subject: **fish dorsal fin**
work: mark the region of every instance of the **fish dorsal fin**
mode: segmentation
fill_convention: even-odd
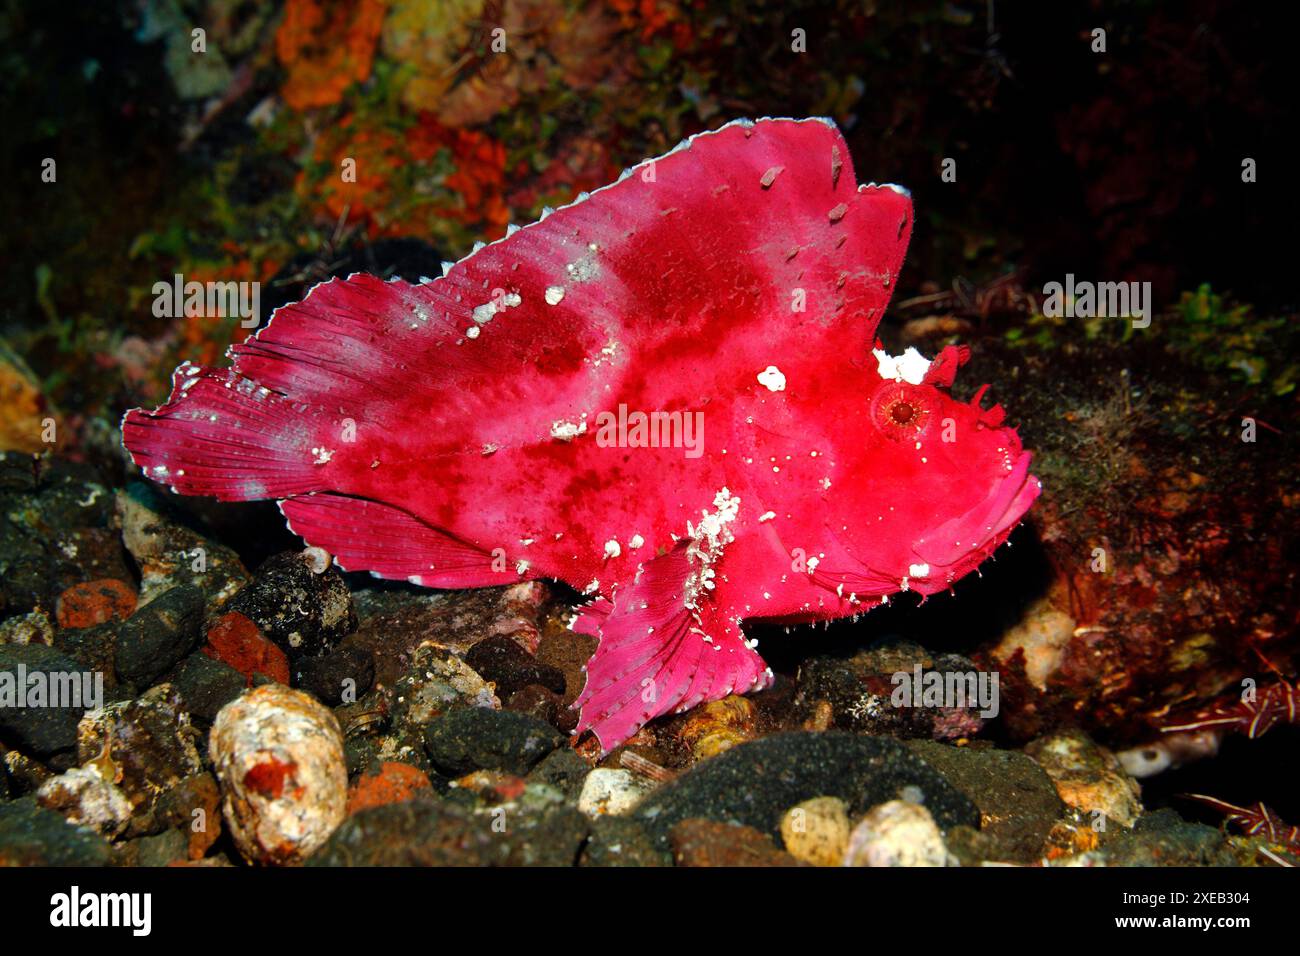
[[[757,653],[747,644],[736,620],[701,593],[691,605],[688,584],[692,570],[686,540],[674,549],[645,563],[635,582],[617,592],[612,601],[598,600],[574,621],[574,631],[596,635],[601,643],[586,667],[587,682],[575,705],[582,711],[576,732],[594,731],[605,753],[619,745],[650,719],[671,712],[681,711],[732,694],[762,689],[770,683],[771,673]]]

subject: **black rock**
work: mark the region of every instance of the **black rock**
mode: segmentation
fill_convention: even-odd
[[[591,834],[579,860],[579,865],[586,867],[619,867],[672,866],[671,853],[658,845],[641,823],[632,818],[619,816],[603,816],[595,819],[591,825]]]
[[[425,748],[435,769],[452,776],[459,776],[476,769],[492,769],[523,775],[564,742],[563,736],[550,726],[528,715],[475,707],[454,709],[430,722],[425,732]]]
[[[185,659],[173,675],[172,680],[188,712],[201,723],[210,725],[221,708],[241,694],[246,687],[246,679],[241,673],[228,665],[201,652],[196,652]]]
[[[146,689],[198,647],[202,637],[205,602],[205,595],[194,585],[182,584],[168,590],[131,615],[118,630],[115,652],[115,668],[119,680]]]
[[[71,824],[58,812],[40,807],[29,796],[0,805],[0,866],[106,866],[112,862],[113,852],[109,843],[95,831]]]
[[[296,661],[293,667],[294,686],[311,694],[330,707],[357,700],[372,687],[375,670],[373,653],[364,648],[348,646],[337,648],[320,658],[303,658]],[[349,692],[345,702],[345,691]]]
[[[942,829],[960,825],[978,826],[979,812],[975,804],[901,743],[891,738],[860,736],[845,731],[782,733],[738,745],[696,767],[648,795],[631,815],[642,821],[661,847],[668,846],[668,832],[679,820],[697,818],[740,823],[776,836],[783,813],[798,803],[816,796],[838,796],[848,804],[851,814],[859,814],[880,803],[905,797],[924,804]]]
[[[357,627],[357,618],[350,591],[338,570],[332,566],[318,573],[311,559],[298,552],[286,552],[270,558],[258,569],[252,581],[237,593],[226,606],[226,610],[240,612],[253,621],[263,634],[284,650],[291,662],[326,654],[345,636]]]
[[[476,642],[465,655],[465,662],[483,678],[495,684],[497,696],[504,701],[527,685],[540,685],[557,694],[563,694],[566,686],[564,674],[558,669],[539,662],[510,637],[499,635]]]
[[[78,722],[85,711],[102,705],[103,700],[95,698],[102,688],[102,679],[98,681],[78,662],[56,650],[42,645],[2,645],[0,649],[0,741],[43,759],[69,751],[76,747]],[[70,706],[49,706],[56,701]]]
[[[568,747],[559,747],[539,762],[528,775],[528,781],[543,783],[554,788],[570,801],[576,803],[586,778],[592,768],[574,751]]]
[[[572,807],[556,806],[543,811],[503,808],[501,813],[476,813],[473,809],[430,796],[364,810],[348,818],[333,834],[322,849],[309,860],[308,866],[573,866],[588,834],[588,820]]]

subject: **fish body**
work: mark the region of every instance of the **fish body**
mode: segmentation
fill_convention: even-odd
[[[592,597],[573,626],[600,639],[580,698],[580,731],[593,730],[608,751],[654,716],[768,685],[772,675],[743,631],[746,622],[809,622],[858,614],[901,590],[944,591],[1003,542],[1040,491],[1020,442],[997,406],[957,402],[945,391],[969,352],[950,346],[931,362],[912,349],[897,358],[872,345],[910,236],[913,209],[905,189],[856,183],[845,142],[829,120],[736,121],[633,168],[614,183],[445,267],[443,276],[416,284],[358,275],[317,285],[301,302],[281,308],[257,335],[230,349],[231,369],[180,367],[168,402],[155,411],[132,410],[123,421],[124,443],[146,475],[179,491],[230,500],[277,499],[291,528],[344,566],[431,587],[479,587],[540,578],[560,579]]]

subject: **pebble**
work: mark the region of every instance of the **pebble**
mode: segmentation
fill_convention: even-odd
[[[1026,754],[1041,766],[1052,780],[1062,801],[1069,806],[1091,815],[1099,814],[1126,827],[1132,827],[1142,812],[1139,784],[1125,773],[1117,757],[1110,751],[1095,743],[1082,731],[1073,729],[1058,732],[1034,740],[1024,748]]]
[[[374,655],[366,648],[343,646],[335,649],[323,657],[302,659],[297,662],[294,669],[294,685],[332,707],[357,701],[373,686],[375,674]]]
[[[230,666],[245,677],[247,687],[252,685],[255,674],[260,674],[287,686],[290,681],[289,661],[283,650],[264,637],[254,622],[238,611],[230,611],[219,616],[207,629],[207,642],[202,650],[205,654]]]
[[[566,688],[565,676],[559,669],[540,663],[509,636],[499,635],[480,640],[465,654],[465,662],[486,680],[494,684],[495,694],[504,700],[529,685],[539,685],[557,694],[563,694]]]
[[[480,708],[500,708],[500,701],[485,681],[449,649],[433,642],[424,642],[415,649],[410,667],[397,681],[393,690],[392,721],[395,732],[399,737],[418,738],[431,721],[458,705]]]
[[[48,690],[69,683],[63,675],[75,675],[77,679],[72,682],[78,692],[86,688],[86,682],[80,679],[85,669],[81,664],[57,650],[40,644],[0,646],[0,736],[6,743],[40,759],[47,760],[61,753],[70,753],[77,744],[77,725],[84,711],[100,702],[82,697],[81,706],[52,707]],[[35,697],[38,688],[46,688],[45,696]],[[18,681],[25,672],[25,686]],[[92,679],[90,689],[93,698],[94,684]]]
[[[922,799],[942,826],[979,825],[979,812],[975,805],[903,744],[892,739],[861,736],[834,730],[822,732],[792,732],[775,734],[736,746],[721,755],[698,764],[647,796],[633,813],[659,841],[667,840],[668,830],[680,820],[696,817],[743,823],[775,836],[783,816],[790,807],[813,797],[834,796],[844,800],[852,815],[908,792]]]
[[[924,806],[904,800],[892,800],[872,808],[855,826],[849,838],[847,850],[843,858],[843,865],[859,867],[942,867],[946,865],[948,856],[941,832],[930,812]]]
[[[140,687],[149,687],[198,647],[202,636],[202,626],[206,599],[202,591],[190,584],[180,584],[168,590],[141,607],[122,624],[117,634],[114,656],[116,675],[122,682]]]
[[[0,867],[107,866],[113,861],[112,847],[103,836],[90,828],[69,823],[60,813],[44,808],[31,797],[0,803]]]
[[[462,707],[450,711],[430,723],[424,734],[425,749],[432,763],[440,771],[453,778],[477,769],[499,770],[524,775],[543,758],[564,743],[564,737],[552,727],[528,715],[477,707]]]
[[[359,774],[353,781],[348,790],[346,812],[348,816],[372,807],[401,802],[411,799],[422,791],[429,790],[431,786],[428,776],[418,768],[398,762],[382,762],[376,772]]]
[[[849,839],[851,827],[846,804],[837,797],[817,797],[801,803],[787,811],[781,821],[780,832],[785,849],[798,859],[816,866],[838,866],[842,864]]]
[[[587,839],[589,828],[588,819],[571,807],[556,805],[532,809],[500,807],[476,808],[449,801],[421,797],[407,801],[371,808],[349,817],[309,862],[309,866],[573,866]]]
[[[194,742],[199,734],[191,725],[178,691],[169,683],[155,687],[137,699],[112,703],[86,714],[78,728],[78,759],[83,768],[96,764],[125,796],[131,809],[128,837],[159,832],[170,824],[154,815],[157,804],[184,780],[202,772],[204,767]]]
[[[631,818],[616,816],[602,816],[591,820],[591,834],[581,854],[579,865],[586,867],[661,867],[673,865],[671,855],[658,847],[641,825]]]
[[[569,747],[560,747],[540,761],[528,774],[528,780],[545,784],[554,788],[568,800],[576,802],[582,791],[586,776],[591,770],[590,765]]]
[[[212,724],[221,708],[239,696],[246,686],[246,677],[233,668],[201,652],[196,652],[185,659],[175,671],[174,684],[181,696],[189,713],[206,727]]]
[[[137,597],[134,588],[119,580],[110,578],[76,584],[64,590],[56,601],[56,618],[60,628],[85,628],[105,623],[111,620],[127,618],[136,609]]]
[[[323,569],[311,550],[304,552],[285,552],[269,558],[257,571],[252,581],[235,595],[227,606],[227,610],[239,612],[253,621],[259,630],[287,654],[291,662],[328,653],[342,638],[357,628],[357,617],[350,590],[337,568],[330,566]]]
[[[578,810],[592,817],[610,815],[617,816],[630,813],[653,788],[649,782],[626,769],[596,768],[587,773],[578,801]]]
[[[213,613],[229,600],[250,578],[234,550],[198,534],[173,517],[175,506],[153,486],[142,482],[133,482],[116,495],[116,509],[122,532],[122,542],[140,570],[140,607],[181,583],[196,586],[205,595],[205,611]]]
[[[70,823],[88,826],[112,839],[125,831],[131,820],[133,809],[131,802],[115,784],[101,763],[93,762],[79,767],[74,767],[62,774],[46,781],[37,791],[36,800],[43,807],[62,813]]]
[[[770,836],[749,826],[698,818],[689,818],[678,822],[669,830],[668,839],[676,865],[687,867],[783,867],[802,865],[794,856],[778,848]]]
[[[10,617],[0,622],[0,645],[10,644],[15,645],[39,644],[49,646],[54,644],[54,628],[47,614],[43,610],[37,609],[26,614]]]
[[[299,863],[317,850],[344,819],[348,786],[341,731],[333,713],[306,694],[273,684],[256,688],[224,707],[217,717],[210,736],[210,754],[222,789],[224,818],[238,848],[248,861],[267,864]]]

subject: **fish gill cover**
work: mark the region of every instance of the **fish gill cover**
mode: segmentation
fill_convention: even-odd
[[[167,402],[154,411],[130,410],[123,422],[123,442],[145,475],[177,492],[235,501],[277,499],[291,529],[344,567],[435,588],[479,587],[542,578],[562,580],[591,597],[571,626],[600,640],[579,699],[579,732],[592,730],[607,752],[655,716],[769,685],[772,675],[744,630],[750,622],[815,622],[856,615],[907,589],[927,595],[948,589],[1003,542],[1041,491],[1018,437],[998,407],[954,400],[947,391],[969,351],[949,345],[931,362],[914,349],[892,357],[874,340],[914,226],[910,194],[895,185],[857,184],[846,144],[831,120],[742,119],[690,139],[597,190],[414,284],[359,274],[318,284],[302,301],[279,308],[263,331],[229,349],[230,369],[182,364]]]

